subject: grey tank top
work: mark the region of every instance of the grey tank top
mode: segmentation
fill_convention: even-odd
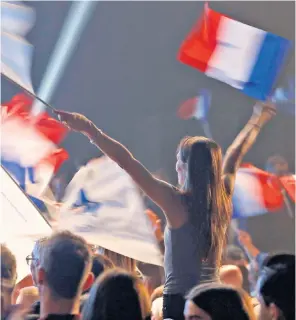
[[[165,279],[164,294],[180,294],[184,295],[188,293],[189,290],[200,283],[217,281],[217,274],[215,266],[210,266],[203,261],[201,254],[198,249],[198,241],[202,241],[198,238],[196,228],[188,222],[178,229],[171,229],[166,227],[164,234],[164,242],[165,246],[164,263]]]

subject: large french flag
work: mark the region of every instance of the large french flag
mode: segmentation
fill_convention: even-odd
[[[281,184],[276,176],[257,168],[254,166],[249,164],[239,169],[236,175],[235,185],[233,199],[233,219],[240,218],[245,218],[264,214],[268,212],[273,212],[282,208],[284,204],[283,195],[281,191]]]
[[[182,44],[179,52],[178,57],[181,62],[197,69],[204,73],[208,76],[224,82],[240,90],[247,95],[259,100],[265,100],[270,96],[274,83],[291,45],[290,41],[281,37],[245,24],[230,18],[209,8],[206,3],[202,17],[197,23]]]

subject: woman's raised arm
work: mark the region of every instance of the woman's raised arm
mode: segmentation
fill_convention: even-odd
[[[257,137],[260,132],[262,127],[276,114],[274,105],[267,103],[257,103],[254,107],[253,113],[250,119],[231,145],[227,150],[223,162],[223,172],[225,185],[229,195],[232,195],[234,187],[235,179],[235,175],[243,159],[243,158],[256,141]]]
[[[56,111],[56,113],[62,122],[71,129],[82,133],[88,137],[100,150],[114,161],[128,173],[137,184],[164,212],[167,216],[169,223],[173,225],[178,224],[179,215],[177,214],[178,210],[184,211],[181,202],[181,198],[177,190],[171,185],[154,177],[139,161],[135,159],[129,150],[124,146],[104,133],[94,125],[91,121],[81,114],[61,111]]]

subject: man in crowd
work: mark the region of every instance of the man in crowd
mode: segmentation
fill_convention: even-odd
[[[259,320],[295,320],[295,255],[281,254],[267,259],[261,272],[258,281],[258,299],[260,303],[259,314]]]
[[[47,240],[39,262],[36,280],[40,296],[40,319],[75,319],[79,313],[80,301],[84,286],[90,286],[93,281],[93,276],[91,272],[92,262],[92,257],[88,245],[84,239],[69,232],[65,231],[54,234]]]

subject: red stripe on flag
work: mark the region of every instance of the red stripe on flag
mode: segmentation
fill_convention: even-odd
[[[212,10],[206,5],[202,16],[200,20],[196,23],[191,31],[183,42],[180,49],[178,54],[178,58],[181,62],[190,66],[196,68],[202,72],[205,72],[207,69],[208,63],[216,47],[217,41],[217,33],[219,28],[220,20],[226,16]]]

